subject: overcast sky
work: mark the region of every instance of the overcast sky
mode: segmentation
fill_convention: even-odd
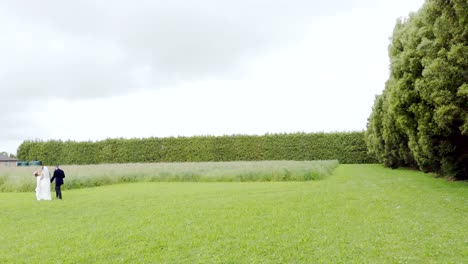
[[[113,0],[87,0],[75,1],[53,0],[1,0],[0,5],[0,103],[1,108],[0,151],[14,153],[24,140],[69,139],[79,141],[121,137],[128,138],[209,135],[252,134],[333,131],[359,131],[364,129],[376,94],[381,94],[389,73],[388,44],[396,19],[418,10],[423,4],[423,0],[209,0],[141,0],[135,1]]]

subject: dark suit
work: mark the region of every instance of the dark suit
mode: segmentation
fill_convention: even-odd
[[[64,171],[59,168],[58,168],[54,171],[53,176],[51,179],[51,183],[55,180],[55,184],[56,196],[57,198],[62,199],[61,186],[64,183],[63,178],[65,178],[65,174]]]

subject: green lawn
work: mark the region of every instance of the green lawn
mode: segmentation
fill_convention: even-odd
[[[468,263],[468,184],[464,182],[450,182],[415,171],[386,169],[378,165],[340,165],[331,176],[319,181],[295,182],[153,182],[122,184],[64,191],[64,200],[36,201],[33,193],[0,193],[0,263]]]

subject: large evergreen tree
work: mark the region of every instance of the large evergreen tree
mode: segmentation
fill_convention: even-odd
[[[389,48],[390,64],[390,76],[382,95],[377,97],[368,123],[367,140],[369,152],[375,155],[379,161],[390,167],[405,166],[416,166],[426,172],[435,172],[441,175],[453,176],[459,179],[468,179],[468,2],[464,0],[427,0],[423,6],[417,13],[411,14],[409,18],[397,21]]]

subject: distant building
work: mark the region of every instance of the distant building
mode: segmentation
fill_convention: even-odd
[[[16,167],[17,165],[18,160],[17,159],[8,157],[9,156],[0,155],[0,167]]]

